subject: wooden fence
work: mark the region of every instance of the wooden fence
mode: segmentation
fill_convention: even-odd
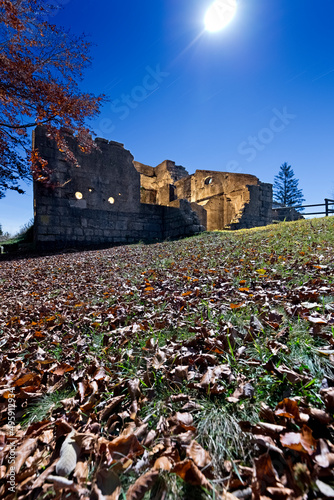
[[[301,215],[305,216],[314,215],[322,215],[329,216],[330,214],[334,214],[334,200],[326,198],[322,204],[305,205],[293,206],[276,207],[272,209],[275,210],[280,210],[293,209],[297,210],[302,208],[319,207],[325,207],[325,210],[321,212],[317,212],[307,213],[301,212]]]

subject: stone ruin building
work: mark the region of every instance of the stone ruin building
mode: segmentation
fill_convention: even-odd
[[[155,168],[134,161],[134,165],[141,177],[141,203],[175,207],[179,206],[180,200],[187,200],[200,219],[202,225],[208,230],[239,229],[266,225],[272,222],[272,185],[259,182],[258,178],[252,175],[221,172],[206,170],[198,170],[190,176],[183,166],[176,166],[174,162],[166,160]]]
[[[140,241],[156,241],[193,235],[205,230],[236,229],[267,225],[272,222],[272,185],[262,183],[253,175],[200,170],[191,175],[183,168],[168,160],[155,167],[148,166],[135,161],[132,155],[120,143],[96,138],[97,149],[88,154],[82,152],[73,136],[68,133],[66,138],[80,165],[78,169],[68,164],[54,141],[48,138],[43,127],[37,127],[34,132],[33,141],[41,156],[48,161],[48,167],[52,172],[52,181],[60,187],[50,188],[38,182],[34,183],[35,242],[38,249],[48,249],[97,246],[132,243]]]

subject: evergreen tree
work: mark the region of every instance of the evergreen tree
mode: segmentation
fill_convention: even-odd
[[[281,204],[285,206],[297,206],[302,204],[305,200],[303,196],[302,190],[298,188],[299,180],[295,178],[294,172],[291,166],[286,163],[281,165],[279,173],[274,180],[274,201]]]

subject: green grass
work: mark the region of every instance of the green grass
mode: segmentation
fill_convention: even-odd
[[[67,389],[50,394],[46,394],[37,400],[28,407],[26,412],[23,414],[21,422],[22,427],[26,428],[30,425],[34,423],[42,421],[50,417],[53,412],[58,409],[62,407],[61,401],[72,397],[75,395],[75,391]]]
[[[4,253],[10,253],[16,251],[23,245],[25,249],[33,250],[34,247],[33,242],[33,225],[23,232],[23,233],[13,237],[4,241],[0,241],[0,246],[4,246]]]
[[[328,315],[334,303],[334,218],[280,224],[249,230],[206,233],[182,240],[149,245],[136,245],[101,251],[45,259],[31,267],[29,278],[39,284],[40,277],[46,292],[36,297],[38,287],[26,281],[27,269],[17,271],[17,284],[10,278],[10,294],[22,303],[21,316],[27,311],[27,318],[22,325],[13,320],[17,315],[15,309],[9,312],[6,325],[13,321],[19,335],[15,348],[29,370],[35,370],[33,352],[39,347],[58,363],[69,363],[75,369],[67,375],[81,375],[60,392],[46,394],[27,409],[21,423],[25,425],[61,414],[62,400],[74,396],[78,403],[77,380],[98,368],[106,369],[106,380],[99,381],[100,390],[96,397],[95,415],[111,397],[125,394],[124,405],[127,409],[131,403],[127,388],[129,380],[139,378],[141,395],[138,401],[138,419],[147,423],[150,430],[155,429],[161,417],[167,419],[182,408],[185,402],[175,402],[174,396],[183,395],[201,405],[201,409],[189,410],[193,415],[197,441],[210,453],[217,475],[217,485],[226,476],[224,461],[251,466],[256,450],[248,435],[241,431],[239,421],[259,422],[263,403],[273,410],[284,397],[291,397],[312,407],[325,408],[319,391],[324,377],[334,380],[332,359],[319,353],[319,349],[330,346],[334,337],[334,327],[329,323],[316,328],[307,318],[308,314]],[[189,486],[173,474],[163,472],[161,480],[167,485],[167,500],[178,500],[215,498],[197,488]],[[210,385],[204,391],[197,385],[210,366],[194,361],[202,355],[213,356],[216,364],[228,366],[232,376],[218,379],[219,395],[214,394]],[[233,404],[227,399],[245,382],[254,388],[253,396],[242,396]],[[192,379],[176,381],[169,373],[179,365],[187,364]],[[122,473],[123,496],[138,475],[131,469]],[[300,380],[292,381],[281,370],[284,366],[300,375]],[[160,366],[152,366],[159,348],[166,358]],[[274,311],[282,317],[277,325],[267,319]],[[37,327],[46,337],[35,339],[34,334]],[[105,437],[110,437],[104,421],[102,428]],[[11,346],[9,341],[2,349],[10,353]],[[58,318],[49,326],[48,315]],[[125,416],[123,425],[127,425],[131,419]],[[58,340],[50,344],[53,334]],[[60,321],[62,313],[67,321]],[[29,332],[29,343],[24,342]]]
[[[196,413],[195,420],[198,432],[198,440],[203,447],[208,450],[212,457],[215,469],[223,473],[224,465],[224,460],[240,460],[244,464],[250,465],[252,448],[249,436],[240,430],[239,421],[247,420],[253,423],[258,422],[258,416],[259,406],[249,401],[240,402],[237,406],[228,403],[222,404],[222,400],[217,399],[212,401],[202,401],[203,409]]]

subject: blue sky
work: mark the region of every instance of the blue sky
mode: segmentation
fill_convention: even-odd
[[[334,0],[238,0],[238,11],[233,21],[221,32],[211,33],[204,31],[203,16],[213,0],[59,0],[64,7],[52,20],[77,33],[87,33],[94,45],[92,49],[93,65],[86,71],[82,88],[91,92],[108,94],[112,102],[105,103],[101,115],[91,124],[99,136],[124,143],[138,161],[154,166],[167,158],[183,165],[191,173],[199,169],[252,173],[264,182],[272,182],[282,163],[287,162],[292,165],[307,203],[319,203],[334,195],[334,142],[333,137],[334,97]],[[32,187],[28,186],[26,195],[10,194],[0,201],[0,222],[5,230],[14,232],[32,217]]]

